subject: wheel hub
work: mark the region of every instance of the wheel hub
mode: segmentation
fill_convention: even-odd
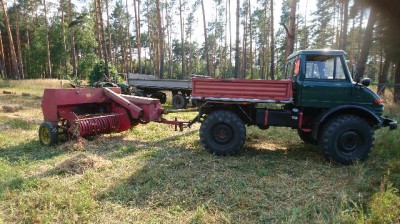
[[[211,134],[212,134],[213,138],[217,143],[222,144],[227,144],[232,140],[233,136],[233,132],[231,128],[231,127],[226,124],[218,124],[213,130]]]
[[[356,150],[361,144],[361,138],[359,134],[353,131],[348,131],[344,133],[339,137],[339,144],[340,148],[344,151],[349,152]]]

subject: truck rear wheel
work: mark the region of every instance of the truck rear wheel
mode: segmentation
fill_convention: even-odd
[[[177,94],[173,96],[172,103],[173,108],[178,109],[182,109],[186,108],[186,104],[187,105],[185,96],[182,94]]]
[[[329,159],[335,162],[345,165],[351,164],[355,161],[362,161],[366,159],[372,150],[374,135],[374,129],[363,119],[357,116],[351,115],[343,115],[336,117],[326,123],[321,131],[319,142],[320,148],[323,154]]]
[[[207,116],[203,122],[200,128],[200,139],[202,143],[208,151],[215,154],[220,156],[227,155],[235,154],[241,149],[244,144],[246,136],[246,131],[245,126],[242,120],[235,114],[229,111],[222,111],[224,110],[214,112]]]
[[[167,97],[165,93],[158,91],[158,92],[151,94],[151,98],[154,98],[159,99],[161,104],[165,104],[167,99]]]

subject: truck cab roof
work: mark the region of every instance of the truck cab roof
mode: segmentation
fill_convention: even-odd
[[[301,55],[346,55],[346,52],[342,50],[323,49],[322,49],[313,49],[309,50],[300,50],[295,52],[288,57],[288,59],[290,59],[296,56]]]

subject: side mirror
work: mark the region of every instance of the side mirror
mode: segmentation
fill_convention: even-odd
[[[371,79],[369,78],[364,78],[363,80],[362,78],[361,84],[364,86],[368,87],[371,83]]]

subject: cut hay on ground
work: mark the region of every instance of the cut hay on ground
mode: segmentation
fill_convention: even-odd
[[[74,174],[82,174],[86,171],[91,169],[96,170],[106,168],[111,166],[112,165],[111,161],[104,159],[101,157],[95,155],[85,154],[81,154],[66,160],[62,162],[58,165],[56,166],[55,171],[57,171],[57,173]]]

